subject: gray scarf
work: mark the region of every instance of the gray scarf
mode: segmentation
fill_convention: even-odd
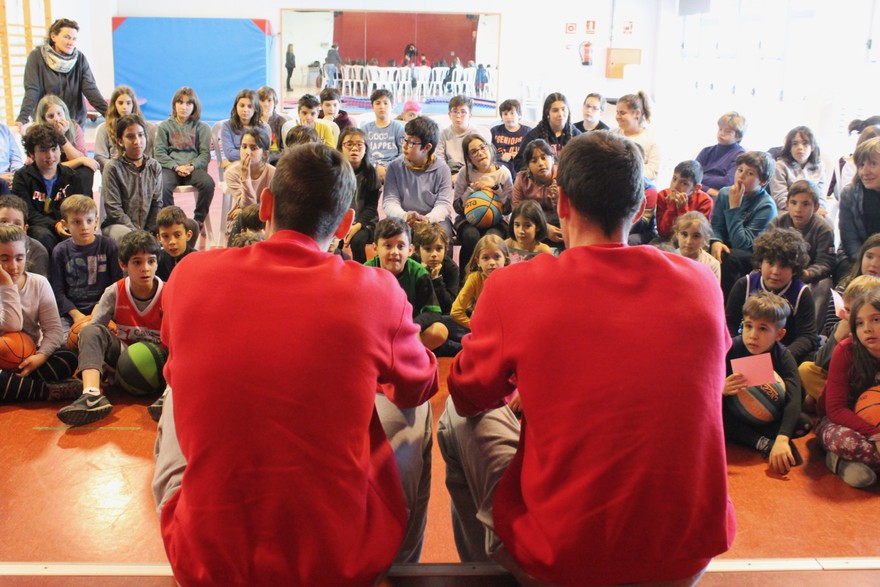
[[[40,45],[42,57],[49,68],[56,72],[66,74],[70,72],[76,64],[79,55],[79,51],[75,49],[71,55],[64,55],[55,51],[47,44]]]

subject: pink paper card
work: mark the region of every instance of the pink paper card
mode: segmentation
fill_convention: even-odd
[[[844,301],[841,295],[836,291],[832,289],[831,293],[835,309],[835,315],[842,319],[844,319],[845,306]]]
[[[739,373],[746,376],[746,386],[756,386],[775,382],[775,378],[773,370],[772,361],[769,353],[761,354],[731,360],[731,366],[734,373]]]

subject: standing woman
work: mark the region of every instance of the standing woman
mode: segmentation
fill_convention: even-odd
[[[287,91],[292,91],[291,87],[290,82],[291,77],[296,66],[296,61],[294,51],[294,44],[288,44],[286,56],[285,65],[287,72],[286,87]]]
[[[87,60],[76,48],[79,27],[76,22],[68,19],[59,19],[52,24],[44,44],[37,47],[28,56],[24,73],[24,81],[25,93],[17,122],[21,125],[27,124],[39,101],[45,94],[54,94],[60,97],[66,104],[73,120],[81,126],[85,123],[86,111],[83,96],[87,97],[91,105],[104,116],[109,106],[97,87]]]
[[[640,145],[644,153],[644,177],[650,180],[655,180],[658,176],[661,164],[660,150],[654,138],[647,128],[647,125],[650,121],[650,113],[647,96],[642,90],[635,94],[630,94],[620,97],[617,102],[616,119],[619,127],[612,132],[624,136]]]
[[[571,122],[570,109],[567,99],[562,93],[555,92],[548,95],[544,102],[541,121],[523,139],[521,144],[526,147],[532,140],[541,139],[547,143],[553,152],[553,156],[558,159],[564,146],[575,136],[582,134]],[[518,172],[528,169],[529,161],[523,157],[525,151],[521,148],[514,160],[514,166]]]

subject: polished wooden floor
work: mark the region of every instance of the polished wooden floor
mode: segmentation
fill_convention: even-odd
[[[38,404],[0,407],[0,508],[0,562],[0,585],[169,585],[168,570],[149,484],[153,469],[152,450],[156,427],[146,412],[146,404],[120,394],[109,396],[115,407],[111,416],[96,426],[69,430],[55,418],[56,404]],[[734,447],[729,449],[729,487],[737,509],[738,533],[732,550],[717,559],[703,581],[704,585],[880,585],[880,510],[877,490],[852,490],[828,471],[811,435],[796,441],[807,462],[786,477],[775,476],[757,455]],[[442,460],[435,444],[431,506],[423,563],[450,563],[458,560],[453,544]],[[434,578],[403,575],[389,578],[387,585],[507,585],[505,577],[443,577],[439,566]],[[436,419],[446,398],[445,379],[450,360],[441,360],[443,388],[432,401]],[[114,575],[109,578],[75,577],[89,573]],[[89,563],[96,565],[57,567],[56,563]],[[11,563],[39,563],[14,568]]]

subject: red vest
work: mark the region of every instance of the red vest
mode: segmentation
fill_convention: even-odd
[[[126,277],[116,282],[117,295],[114,319],[118,328],[118,338],[128,346],[136,342],[151,342],[162,345],[160,335],[162,316],[161,295],[164,284],[160,279],[156,278],[158,285],[156,293],[144,311],[138,310],[130,291],[130,278]]]

